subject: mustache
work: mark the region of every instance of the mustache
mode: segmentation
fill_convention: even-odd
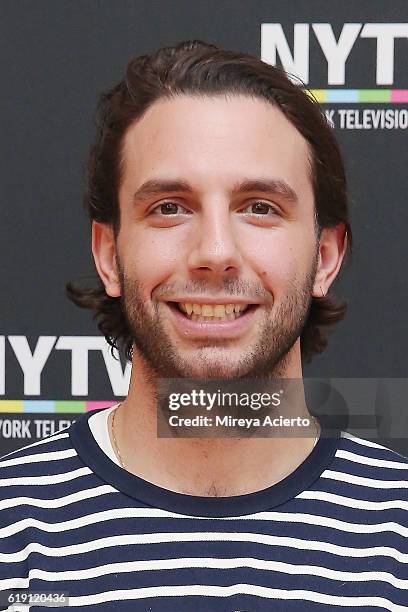
[[[175,282],[169,283],[165,283],[156,288],[153,293],[154,298],[159,298],[163,295],[199,295],[217,296],[221,293],[242,298],[247,298],[247,302],[254,296],[263,298],[263,300],[273,302],[273,295],[263,287],[258,284],[245,280],[229,279],[224,279],[223,283],[215,285],[201,280],[193,280],[183,285]]]

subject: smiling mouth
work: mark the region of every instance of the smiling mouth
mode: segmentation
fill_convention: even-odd
[[[258,307],[260,304],[229,304],[209,305],[168,301],[167,304],[170,308],[185,316],[187,319],[195,321],[211,321],[215,322],[226,321],[233,321],[244,316],[245,314]]]

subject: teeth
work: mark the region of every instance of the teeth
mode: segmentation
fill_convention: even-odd
[[[201,308],[201,315],[203,316],[207,316],[211,317],[214,316],[214,311],[213,306],[209,305],[202,305]]]
[[[233,320],[242,314],[247,308],[249,304],[226,304],[228,305],[220,304],[215,305],[203,304],[203,305],[188,303],[178,303],[180,309],[185,313],[193,320],[210,320],[214,319],[219,320]]]
[[[224,305],[216,305],[213,309],[213,313],[215,317],[224,317],[226,312],[226,309]]]

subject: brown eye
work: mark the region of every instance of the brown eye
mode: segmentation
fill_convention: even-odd
[[[246,210],[250,213],[267,216],[269,212],[270,213],[275,214],[276,212],[275,208],[266,202],[259,201],[253,203],[248,206]]]
[[[173,202],[165,202],[160,205],[160,212],[165,215],[177,214],[177,210],[179,206],[179,205]]]
[[[158,204],[151,210],[150,214],[156,216],[170,216],[183,215],[190,214],[190,211],[185,208],[178,203],[173,201],[166,201]]]
[[[257,202],[252,205],[252,209],[254,213],[259,214],[268,214],[269,210],[271,210],[271,208],[268,204],[261,202]]]

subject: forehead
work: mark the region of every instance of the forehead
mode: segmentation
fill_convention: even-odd
[[[238,95],[203,97],[182,95],[169,99],[162,99],[154,103],[143,116],[128,128],[123,143],[124,183],[132,182],[132,188],[151,178],[161,177],[186,179],[200,190],[223,188],[235,183],[242,177],[264,177],[284,180],[302,197],[311,197],[310,158],[308,143],[277,107],[263,100],[247,96]]]

